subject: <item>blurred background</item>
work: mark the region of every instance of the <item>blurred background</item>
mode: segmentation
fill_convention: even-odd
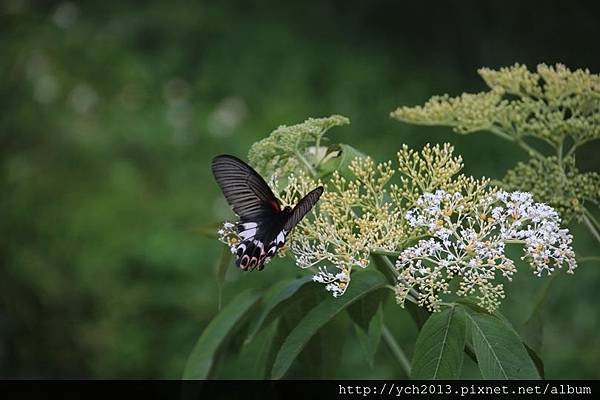
[[[467,174],[497,178],[527,154],[490,134],[457,136],[448,129],[409,126],[390,119],[388,114],[398,106],[419,104],[436,94],[486,90],[476,68],[560,62],[573,69],[585,67],[600,73],[600,8],[598,2],[413,2],[393,1],[267,2],[263,1],[71,2],[0,0],[0,378],[179,378],[192,345],[217,311],[215,270],[222,247],[214,240],[200,235],[203,229],[232,216],[210,174],[210,158],[224,152],[245,158],[250,145],[280,125],[337,113],[350,117],[352,125],[330,131],[331,142],[346,142],[379,160],[393,159],[402,142],[418,149],[426,143],[452,142],[465,161]],[[548,378],[600,378],[600,311],[600,264],[583,263],[573,276],[561,276],[549,293],[543,355]],[[326,375],[332,378],[393,378],[397,370],[382,344],[374,369],[366,365],[351,330],[345,340],[342,366]],[[233,268],[228,273],[223,302],[244,287],[266,288],[283,277],[302,275],[290,258],[276,260],[263,273],[243,274]],[[526,271],[517,275],[501,308],[515,325],[523,323],[543,282]],[[390,303],[385,318],[410,356],[417,331],[406,312]],[[586,229],[572,224],[578,255],[600,254]],[[600,170],[597,142],[578,155],[581,170]]]

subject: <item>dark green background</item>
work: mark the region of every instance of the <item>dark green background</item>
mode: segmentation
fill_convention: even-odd
[[[331,141],[348,143],[379,160],[392,159],[402,142],[418,148],[427,143],[452,142],[465,160],[467,174],[499,178],[518,160],[526,158],[524,152],[488,134],[460,137],[447,129],[409,126],[390,119],[387,114],[399,105],[420,104],[435,94],[485,90],[476,68],[560,62],[572,68],[586,67],[600,73],[600,12],[596,2],[419,2],[395,1],[272,2],[192,1],[148,2],[51,2],[0,0],[0,377],[178,378],[194,342],[218,309],[215,268],[221,249],[217,241],[200,236],[199,229],[231,216],[208,170],[211,156],[226,152],[245,158],[250,145],[280,125],[337,113],[350,117],[352,125],[332,130]],[[543,354],[548,378],[600,378],[599,291],[600,271],[598,263],[582,264],[574,276],[561,276],[550,291]],[[341,328],[338,333],[345,340],[341,366],[322,375],[336,378],[397,377],[399,369],[382,344],[374,370],[366,365],[353,330]],[[523,323],[543,282],[524,269],[509,286],[502,310],[517,327]],[[244,274],[232,268],[228,273],[224,302],[243,287],[267,288],[285,276],[303,275],[288,258],[273,262],[263,273]],[[390,302],[385,319],[410,356],[417,330],[405,311]],[[586,230],[573,224],[578,254],[600,254]],[[599,170],[597,142],[578,155],[581,170]],[[466,361],[465,377],[476,377],[472,363]]]

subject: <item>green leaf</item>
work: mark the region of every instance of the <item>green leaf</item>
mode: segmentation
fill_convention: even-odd
[[[545,379],[545,370],[543,361],[536,351],[534,350],[529,346],[528,346],[525,342],[524,345],[529,355],[534,363],[537,370],[539,374],[542,379]]]
[[[365,333],[369,330],[370,322],[375,316],[383,301],[385,300],[386,296],[389,292],[388,290],[382,289],[365,296],[348,307],[348,313],[352,321]]]
[[[376,254],[372,254],[371,257],[376,268],[387,277],[388,281],[391,285],[395,285],[397,282],[397,273],[394,265],[386,255]]]
[[[284,342],[276,358],[272,371],[272,378],[277,379],[282,378],[295,359],[313,335],[324,325],[339,313],[351,304],[369,293],[377,289],[383,287],[386,283],[386,278],[375,270],[361,272],[355,273],[348,289],[344,295],[338,298],[330,297],[322,301],[307,314],[291,332]]]
[[[546,280],[538,296],[538,299],[529,317],[523,325],[521,331],[524,340],[535,353],[539,353],[541,351],[543,340],[543,333],[544,319],[543,317],[546,300],[551,286],[556,281],[556,277],[560,275],[559,273],[555,273],[550,278]]]
[[[212,368],[215,357],[221,346],[230,335],[234,333],[235,329],[260,298],[259,294],[249,290],[239,294],[222,310],[213,319],[205,329],[196,343],[187,361],[183,375],[183,379],[206,379],[209,375]]]
[[[276,322],[268,325],[257,334],[253,341],[244,344],[235,360],[223,370],[225,376],[219,376],[219,379],[265,379],[270,370],[269,357],[273,349],[274,340],[278,327]]]
[[[431,314],[426,308],[420,307],[416,304],[406,301],[404,307],[408,312],[411,316],[415,323],[418,329],[420,330],[429,318]]]
[[[412,364],[411,378],[416,379],[459,379],[464,357],[463,353],[466,339],[466,322],[464,314],[460,307],[452,306],[438,313],[433,313],[423,326],[419,334],[415,347]]]
[[[505,320],[489,314],[477,312],[470,308],[465,308],[471,331],[474,351],[477,357],[478,365],[484,379],[539,379],[540,375],[517,333]]]
[[[348,332],[350,327],[351,322],[339,314],[330,320],[313,335],[299,354],[292,366],[288,372],[292,379],[296,378],[309,379],[335,379],[342,359],[344,345],[348,335],[340,335],[340,332]]]
[[[347,311],[356,328],[359,343],[371,368],[373,367],[374,360],[374,356],[376,352],[381,338],[383,319],[382,305],[390,291],[384,288],[376,291],[360,299],[348,307]]]
[[[283,312],[285,311],[286,307],[290,302],[298,300],[298,296],[308,296],[313,295],[307,291],[301,291],[306,285],[312,283],[312,276],[309,275],[284,284],[280,286],[276,286],[273,295],[266,295],[267,300],[265,306],[258,317],[254,321],[247,339],[246,342],[250,342],[261,328],[275,319]],[[314,284],[316,290],[316,284]]]
[[[376,353],[382,336],[383,320],[383,305],[379,302],[378,308],[370,320],[367,329],[363,330],[358,324],[354,324],[359,343],[362,349],[366,359],[370,367],[374,368],[374,357]]]

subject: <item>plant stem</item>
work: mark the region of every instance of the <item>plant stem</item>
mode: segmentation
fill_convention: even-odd
[[[400,252],[389,251],[384,249],[376,249],[371,251],[371,254],[378,255],[386,256],[397,257],[400,255]]]
[[[382,261],[382,262],[395,278],[398,281],[404,282],[399,276],[398,272],[395,267],[393,263],[391,262],[387,256],[374,253],[372,255]],[[415,289],[411,288],[409,291],[410,296],[406,296],[408,300],[418,305],[417,299],[419,297],[419,293]],[[392,282],[395,283],[397,282]]]
[[[312,177],[317,178],[317,173],[315,169],[313,167],[300,152],[301,151],[296,150],[295,152],[296,156],[304,165],[307,169],[311,175]]]
[[[594,216],[587,208],[584,208],[584,212],[595,226],[598,229],[600,229],[600,223]]]
[[[394,337],[388,328],[384,323],[382,329],[382,334],[385,341],[406,375],[408,378],[410,375],[411,365],[403,350],[399,346]]]
[[[525,142],[522,138],[510,135],[497,128],[493,127],[488,130],[498,136],[506,140],[514,142],[518,144],[522,148],[529,154],[534,156],[543,160],[544,156],[532,147]]]
[[[586,225],[592,234],[599,243],[600,243],[600,234],[592,221],[588,215],[587,209],[585,213],[583,216],[583,220]]]
[[[574,152],[579,145],[581,143],[575,142],[570,148],[565,155],[564,158],[565,159],[569,158]]]
[[[561,141],[557,150],[559,164],[560,168],[564,170],[563,161],[563,150],[564,138],[563,141]]]

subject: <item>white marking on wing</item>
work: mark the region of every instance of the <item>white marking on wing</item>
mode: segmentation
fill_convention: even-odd
[[[253,238],[256,234],[257,229],[255,228],[251,228],[240,232],[239,235],[242,240],[245,240]]]
[[[277,235],[276,240],[277,245],[282,245],[285,241],[286,238],[285,231],[282,231]]]

